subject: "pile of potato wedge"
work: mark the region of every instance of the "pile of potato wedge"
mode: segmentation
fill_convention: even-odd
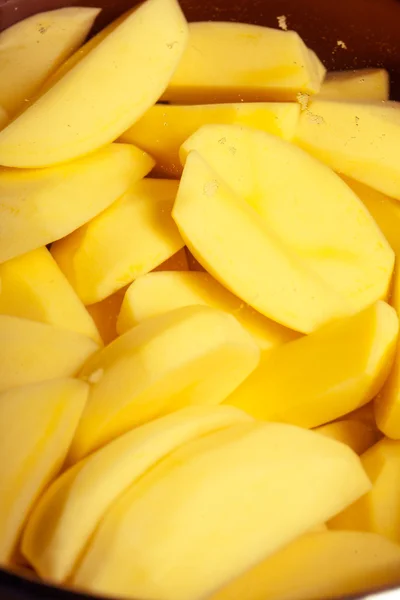
[[[400,352],[397,345],[400,309],[400,161],[400,104],[390,100],[388,72],[378,69],[330,73],[295,31],[224,22],[187,23],[177,0],[146,0],[90,38],[99,8],[64,8],[31,16],[0,33],[0,112],[0,565],[5,569],[52,584],[108,597],[147,600],[319,600],[357,594],[400,583]]]

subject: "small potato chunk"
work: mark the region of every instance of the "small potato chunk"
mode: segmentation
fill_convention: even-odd
[[[310,104],[308,109],[301,114],[295,142],[312,155],[338,172],[363,183],[393,198],[400,200],[400,165],[398,159],[398,150],[400,143],[400,104],[395,102],[377,102],[371,103],[331,101],[315,99]]]
[[[101,339],[95,323],[52,257],[49,251],[43,247],[0,264],[0,314],[12,315],[53,325],[71,330],[91,338],[97,343],[101,343]]]
[[[194,600],[205,598],[264,558],[268,556],[352,502],[371,488],[357,455],[344,445],[309,431],[282,424],[249,423],[238,424],[187,443],[166,457],[127,490],[106,514],[88,545],[85,554],[72,579],[73,584],[97,594],[165,600]]]
[[[125,434],[71,468],[52,484],[42,497],[30,517],[22,542],[22,551],[29,562],[45,580],[61,583],[71,575],[85,547],[103,516],[121,494],[166,455],[186,442],[216,430],[222,429],[234,424],[252,420],[246,414],[232,407],[197,407],[186,408],[152,422]]]
[[[61,468],[87,399],[89,386],[83,382],[71,379],[54,380],[0,393],[0,564],[5,565],[10,564],[16,552],[23,526],[36,500]]]
[[[183,53],[187,39],[187,25],[177,0],[148,0],[129,12],[112,27],[108,35],[100,34],[100,43],[90,42],[90,51],[85,53],[85,48],[73,58],[71,66],[60,79],[55,78],[54,84],[39,97],[0,133],[0,165],[24,168],[51,166],[85,155],[115,140],[150,108],[158,99],[165,89]]]
[[[395,352],[399,324],[396,312],[386,303],[380,301],[362,312],[350,317],[329,324],[310,335],[291,342],[262,354],[260,365],[226,401],[228,405],[233,405],[260,419],[290,423],[308,428],[316,427],[334,420],[367,403],[380,391],[391,369]]]
[[[0,169],[0,263],[48,244],[67,235],[90,220],[117,200],[127,189],[133,183],[148,173],[153,165],[152,159],[142,151],[130,145],[112,144],[88,156],[58,167],[36,170]]]
[[[178,181],[155,179],[144,179],[133,186],[116,202],[105,211],[84,226],[65,238],[52,245],[51,253],[85,305],[89,305],[101,301],[131,282],[139,276],[151,271],[184,247],[184,243],[172,218],[171,213],[178,187]]]
[[[0,34],[0,81],[4,82],[0,89],[0,104],[12,115],[22,108],[25,102],[31,98],[50,75],[82,45],[101,9],[85,7],[68,7],[42,13],[38,13],[17,23]]]
[[[382,535],[395,542],[400,544],[400,442],[384,439],[370,448],[361,458],[364,469],[372,483],[372,489],[364,496],[333,519],[328,524],[330,529],[370,531]]]
[[[121,336],[87,362],[80,375],[84,379],[92,383],[90,399],[71,448],[70,463],[74,462],[132,428],[160,416],[190,405],[215,405],[221,403],[257,366],[259,359],[259,349],[251,337],[231,315],[205,306],[191,306],[172,311],[144,322]]]
[[[158,173],[170,177],[179,177],[182,171],[182,167],[179,158],[179,149],[186,139],[202,126],[213,123],[220,124],[235,124],[253,127],[290,141],[294,137],[300,113],[300,106],[295,103],[271,103],[248,103],[182,106],[172,105],[155,105],[134,125],[121,136],[121,141],[134,144],[143,149],[156,159],[156,169]],[[219,143],[224,143],[223,137]]]
[[[385,101],[389,100],[389,73],[384,69],[360,69],[355,70],[328,72],[322,84],[318,97],[319,99],[336,100],[375,101]]]
[[[184,306],[201,305],[207,305],[232,314],[253,337],[261,349],[269,349],[296,338],[300,335],[264,317],[248,306],[225,289],[207,273],[189,272],[174,272],[150,273],[136,280],[127,290],[121,309],[117,325],[118,332],[123,333],[144,320]]]
[[[363,532],[341,531],[328,531],[317,533],[309,533],[299,538],[272,556],[264,560],[211,597],[211,600],[236,600],[240,599],[253,600],[321,600],[321,598],[342,598],[354,595],[362,595],[380,587],[400,584],[400,547],[379,535]]]
[[[75,376],[83,366],[87,359],[99,349],[99,345],[90,338],[67,329],[8,315],[0,315],[0,392],[16,387],[53,379]]]
[[[191,104],[212,102],[273,101],[295,101],[298,92],[314,94],[319,91],[325,71],[320,63],[316,61],[297,33],[293,31],[283,31],[276,29],[240,23],[216,22],[200,22],[189,24],[189,42],[180,62],[162,98],[177,104]]]

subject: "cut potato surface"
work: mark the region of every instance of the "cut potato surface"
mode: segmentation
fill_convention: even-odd
[[[361,458],[362,464],[373,485],[369,492],[330,521],[328,525],[330,529],[370,531],[382,535],[395,542],[400,544],[400,442],[385,439],[372,446]]]
[[[124,494],[107,513],[89,544],[82,561],[72,579],[73,584],[96,593],[165,600],[195,600],[206,597],[226,583],[314,526],[324,522],[329,514],[334,514],[370,489],[370,484],[356,455],[347,447],[317,434],[286,425],[252,423],[236,425],[185,444],[160,462]],[[296,496],[296,510],[292,510],[294,492]]]
[[[301,114],[297,134],[295,140],[298,145],[336,171],[363,183],[389,196],[400,200],[400,169],[396,153],[400,142],[400,108],[396,102],[378,102],[372,103],[329,101],[315,99],[310,103],[309,108]]]
[[[69,7],[36,14],[17,23],[0,34],[0,80],[7,83],[0,88],[0,104],[8,111],[10,115],[14,115],[56,69],[78,49],[85,40],[100,10],[96,8],[82,7]]]
[[[75,376],[83,366],[87,359],[99,349],[99,345],[90,338],[67,329],[8,315],[0,315],[0,392],[16,387],[53,379]]]
[[[171,177],[180,177],[182,168],[179,157],[179,149],[186,139],[202,126],[210,123],[223,124],[233,124],[249,126],[262,130],[287,140],[291,140],[295,134],[300,112],[300,105],[293,103],[247,103],[181,106],[173,105],[155,105],[134,125],[121,136],[120,141],[135,144],[147,152],[156,159],[156,166],[157,172]]]
[[[190,23],[188,45],[176,70],[162,98],[175,103],[185,103],[192,104],[210,102],[274,101],[294,101],[299,92],[314,93],[319,91],[324,74],[297,33],[293,31],[284,31],[240,23],[210,22]]]
[[[57,380],[11,390],[0,394],[0,485],[2,492],[0,496],[0,561],[3,565],[9,563],[14,557],[25,520],[40,494],[60,470],[84,407],[88,394],[88,385],[81,381],[69,379]]]
[[[83,302],[88,305],[101,301],[138,277],[156,268],[183,247],[184,243],[172,218],[171,213],[178,187],[178,182],[172,180],[144,179],[133,186],[114,204],[83,227],[62,240],[53,244],[51,253]]]
[[[97,343],[101,343],[101,338],[94,322],[86,309],[46,248],[42,247],[6,262],[0,265],[0,314],[5,314],[42,322],[71,330],[91,338]]]
[[[394,264],[394,254],[373,219],[358,198],[338,176],[304,152],[292,145],[266,133],[243,127],[210,125],[203,127],[184,143],[181,152],[182,160],[191,151],[196,150],[232,189],[237,194],[243,198],[255,212],[271,239],[276,239],[311,273],[318,277],[332,290],[332,294],[339,293],[352,307],[352,312],[360,311],[375,301],[386,298]],[[281,302],[288,302],[297,310],[301,310],[298,284],[293,288]],[[277,275],[271,271],[270,276],[277,287]],[[280,321],[275,313],[265,315]]]
[[[166,455],[186,442],[216,430],[222,429],[239,422],[252,420],[246,414],[232,407],[197,407],[183,409],[125,434],[71,468],[51,485],[35,508],[23,537],[22,548],[25,556],[43,578],[50,581],[63,582],[70,576],[82,552],[101,519],[108,509],[119,496],[123,492]]]
[[[153,165],[153,161],[147,154],[131,145],[119,144],[112,144],[88,156],[61,166],[46,169],[32,170],[0,169],[0,263],[50,243],[67,235],[90,220],[109,206],[123,194],[129,186],[149,172]]]
[[[0,164],[15,167],[41,167],[57,164],[83,155],[113,141],[146,112],[157,100],[163,92],[182,55],[187,39],[187,24],[176,0],[149,0],[127,14],[125,19],[98,44],[85,55],[60,79],[0,133]]]
[[[318,99],[337,100],[380,101],[385,101],[389,100],[389,73],[384,69],[360,69],[357,70],[330,72],[325,77],[318,95]]]
[[[70,463],[74,462],[135,426],[188,405],[213,405],[221,403],[257,366],[259,359],[259,348],[250,336],[231,315],[205,306],[192,306],[179,309],[145,321],[116,340],[86,363],[79,376],[92,383],[90,399],[77,431],[70,453]]]
[[[382,387],[391,369],[395,352],[399,325],[397,315],[393,308],[380,301],[361,313],[332,323],[307,336],[284,345],[262,354],[259,366],[225,402],[237,407],[260,419],[290,423],[308,428],[320,426],[342,416],[372,400]]]
[[[338,531],[323,532],[306,534],[254,567],[213,596],[211,600],[236,600],[240,599],[253,600],[316,600],[362,594],[387,585],[400,584],[400,549],[398,545],[378,535],[364,532]]]
[[[381,436],[379,432],[376,428],[360,420],[350,419],[342,419],[316,428],[314,431],[348,445],[352,450],[358,454],[362,454],[378,441]]]
[[[162,273],[150,273],[138,279],[128,288],[123,302],[117,324],[118,333],[123,333],[144,320],[184,306],[201,305],[206,305],[232,314],[251,335],[262,349],[269,349],[296,338],[299,334],[280,325],[264,317],[229,292],[207,273],[195,272],[164,272]]]

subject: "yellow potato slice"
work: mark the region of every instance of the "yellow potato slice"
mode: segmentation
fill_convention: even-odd
[[[124,334],[87,362],[80,376],[92,383],[90,399],[71,448],[70,463],[74,462],[132,428],[162,415],[190,405],[213,405],[221,403],[257,366],[259,359],[259,349],[251,337],[232,316],[205,306],[193,306],[178,309],[146,321]]]
[[[250,419],[246,414],[232,407],[197,407],[183,409],[125,434],[88,457],[70,469],[54,482],[42,497],[31,515],[22,541],[22,551],[39,575],[45,579],[60,583],[66,580],[72,573],[83,550],[104,514],[122,492],[166,455],[186,442],[210,432]]]
[[[226,290],[207,273],[195,272],[168,272],[150,273],[136,280],[127,290],[121,309],[117,324],[118,333],[123,333],[144,320],[184,306],[201,305],[209,306],[232,314],[251,335],[262,349],[268,349],[297,338],[299,334],[265,318]]]
[[[156,171],[168,177],[179,177],[182,171],[179,155],[179,148],[187,138],[203,125],[214,123],[219,124],[233,124],[249,126],[262,130],[290,141],[294,136],[296,130],[300,112],[300,106],[295,103],[269,103],[247,103],[179,106],[175,105],[155,105],[135,124],[119,138],[122,142],[133,143],[147,152],[157,160]]]
[[[377,300],[386,298],[394,265],[394,254],[371,216],[357,197],[332,171],[293,145],[265,133],[244,127],[211,125],[203,127],[183,144],[181,154],[183,161],[188,152],[195,150],[201,154],[220,177],[239,195],[246,200],[270,235],[281,242],[296,258],[306,268],[324,281],[328,287],[341,295],[352,307],[352,312],[358,312]],[[300,302],[298,285],[293,285],[286,300],[296,307]],[[271,272],[269,276],[277,288],[277,275]],[[280,321],[275,314],[266,314],[271,318]],[[261,256],[264,261],[268,260],[266,256]]]
[[[81,381],[69,379],[57,380],[11,390],[0,394],[0,486],[2,491],[0,497],[0,564],[7,564],[12,560],[16,552],[22,529],[35,501],[61,468],[86,401],[88,394],[88,385]]]
[[[361,69],[355,70],[328,72],[322,84],[318,97],[320,99],[334,100],[385,101],[389,100],[389,73],[384,69]]]
[[[55,70],[78,49],[85,40],[100,10],[96,8],[80,7],[69,7],[36,14],[17,23],[0,34],[0,79],[7,84],[1,86],[0,93],[0,103],[10,114],[15,114]]]
[[[236,600],[240,599],[253,600],[321,600],[321,598],[339,598],[368,593],[380,587],[400,584],[400,547],[379,535],[363,532],[337,531],[322,532],[306,534],[262,562],[212,596],[211,600]]]
[[[397,102],[351,102],[320,100],[316,99],[310,103],[309,108],[301,114],[297,134],[295,140],[298,145],[336,171],[363,183],[393,198],[400,199],[400,168],[397,158],[397,151],[400,141],[400,108]]]
[[[381,437],[376,428],[360,420],[350,419],[342,419],[316,428],[314,431],[348,445],[352,450],[358,454],[362,454],[378,441]]]
[[[99,345],[90,338],[67,329],[8,315],[0,315],[0,392],[13,388],[43,381],[76,375],[88,358],[99,349]]]
[[[400,204],[397,200],[393,199],[370,187],[349,178],[343,177],[344,180],[357,195],[366,207],[374,219],[397,256],[400,256]]]
[[[101,338],[105,345],[107,345],[117,337],[118,333],[116,328],[118,316],[120,312],[125,293],[127,288],[125,287],[99,302],[88,306],[87,305],[87,310],[93,319],[100,334]]]
[[[190,251],[215,278],[233,293],[262,314],[292,329],[307,333],[315,329],[331,319],[340,317],[351,312],[350,306],[335,290],[331,288],[315,273],[307,268],[298,256],[287,247],[262,221],[255,209],[228,187],[222,177],[207,164],[197,152],[191,152],[188,157],[172,214],[183,238]]]
[[[294,101],[298,92],[315,93],[319,91],[322,78],[321,68],[313,58],[302,40],[296,32],[275,29],[240,23],[210,22],[199,22],[189,24],[189,42],[181,60],[162,98],[177,104],[191,104],[211,102],[274,101]]]
[[[176,253],[154,269],[152,269],[156,272],[161,271],[188,271],[189,267],[188,260],[186,252],[186,247],[182,248]]]
[[[71,330],[94,339],[97,343],[101,343],[101,338],[94,322],[47,249],[43,247],[0,264],[0,314],[5,314],[42,322]]]
[[[79,54],[74,65],[32,104],[0,133],[0,164],[16,167],[43,167],[67,161],[97,149],[116,139],[151,107],[163,92],[182,55],[187,39],[187,24],[176,0],[148,0],[131,11],[97,44],[92,42],[90,52]]]
[[[90,542],[85,554],[72,579],[72,584],[95,593],[128,597],[183,600],[204,598],[261,560],[358,498],[371,487],[356,455],[344,445],[309,431],[281,424],[250,423],[236,425],[185,444],[160,462],[125,493],[106,514]],[[292,510],[294,497],[296,510]]]
[[[382,535],[395,542],[400,544],[400,442],[385,439],[372,446],[361,458],[362,464],[372,483],[372,489],[364,496],[333,519],[328,522],[329,529],[352,530],[368,531]]]
[[[183,247],[184,243],[171,216],[171,212],[178,187],[178,181],[155,179],[144,179],[133,186],[115,203],[94,219],[67,237],[53,244],[51,251],[53,256],[83,302],[88,305],[102,300],[133,281],[137,277],[150,271],[172,256]]]
[[[0,169],[0,263],[48,244],[67,235],[90,220],[109,206],[123,194],[130,185],[145,175],[152,169],[153,161],[148,155],[133,146],[120,144],[112,144],[88,156],[64,165],[47,169],[29,170]]]
[[[338,418],[372,400],[382,387],[391,369],[395,352],[399,324],[395,310],[381,300],[362,312],[348,318],[336,321],[307,336],[261,354],[260,365],[225,402],[238,407],[259,419],[291,423],[308,428],[316,427]]]

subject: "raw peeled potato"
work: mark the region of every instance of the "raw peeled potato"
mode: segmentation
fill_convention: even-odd
[[[199,404],[212,405],[221,403],[257,366],[259,359],[259,348],[248,333],[231,315],[205,306],[191,306],[172,311],[145,321],[120,337],[86,363],[79,376],[92,384],[90,398],[71,447],[69,462],[75,462],[133,427],[186,406]]]
[[[0,264],[0,313],[41,322],[71,330],[91,338],[97,343],[101,343],[101,338],[93,320],[52,257],[50,253],[46,248],[42,247],[23,255]]]
[[[0,34],[0,80],[5,83],[0,87],[0,104],[12,115],[22,108],[25,102],[33,96],[48,77],[53,72],[80,47],[85,40],[100,10],[96,8],[78,7],[69,7],[42,13],[36,14],[17,23]]]
[[[82,381],[69,379],[56,380],[11,390],[0,394],[0,535],[0,561],[2,565],[10,563],[14,557],[24,523],[36,500],[60,470],[84,407],[88,394],[88,385]]]
[[[195,105],[184,106],[156,104],[135,124],[121,136],[120,141],[134,144],[143,149],[156,159],[156,168],[159,173],[172,177],[180,177],[182,170],[179,155],[179,147],[201,126],[213,123],[218,124],[233,124],[253,127],[267,132],[289,141],[294,137],[297,127],[301,107],[295,103],[283,102],[269,103],[250,103]]]
[[[308,110],[302,112],[295,140],[298,145],[336,171],[363,183],[393,198],[400,200],[400,166],[396,156],[400,141],[400,108],[396,102],[346,102],[315,99],[309,105]]]
[[[138,277],[157,267],[183,247],[184,243],[172,218],[171,213],[178,187],[178,182],[172,180],[144,179],[128,189],[126,193],[110,207],[88,223],[67,237],[53,244],[51,253],[83,302],[88,305],[101,301]]]
[[[0,164],[15,167],[42,167],[52,165],[76,158],[97,149],[114,140],[136,121],[156,102],[163,92],[184,51],[187,38],[187,24],[176,0],[148,0],[127,14],[125,19],[75,64],[72,68],[0,133]]]
[[[315,433],[291,426],[278,424],[250,423],[236,425],[185,444],[160,462],[126,492],[106,514],[90,541],[81,562],[70,581],[79,587],[98,594],[165,600],[196,600],[204,598],[264,558],[339,511],[341,506],[347,506],[370,489],[370,484],[361,467],[358,457],[347,447]]]
[[[389,100],[389,73],[384,69],[359,69],[359,70],[328,72],[322,84],[318,97],[319,99],[336,100],[373,101],[385,101]]]
[[[258,368],[227,398],[226,403],[238,407],[259,419],[291,423],[308,428],[316,427],[336,419],[369,402],[380,390],[390,372],[395,353],[399,324],[395,310],[386,303],[380,301],[356,315],[329,324],[310,335],[288,343],[263,353]]]
[[[0,315],[0,393],[11,388],[36,383],[47,380],[76,376],[88,358],[99,349],[99,345],[92,339],[83,335],[67,329],[13,316]]]
[[[160,315],[174,309],[194,305],[206,305],[232,314],[239,322],[252,336],[261,349],[267,350],[296,338],[298,334],[264,317],[230,293],[207,273],[189,272],[165,272],[151,273],[139,278],[130,286],[126,292],[117,323],[117,329],[121,334],[148,318]]]
[[[329,528],[343,530],[357,530],[368,531],[382,535],[399,544],[400,536],[400,442],[384,439],[373,446],[361,457],[362,465],[372,483],[372,489],[356,502],[339,514],[329,522]]]
[[[209,102],[276,101],[295,101],[298,93],[318,93],[325,73],[321,63],[314,58],[297,33],[293,31],[286,31],[240,23],[210,22],[190,23],[188,44],[162,98],[176,104],[195,104]]]
[[[324,598],[341,598],[365,593],[383,586],[400,584],[400,546],[376,534],[362,532],[340,531],[327,531],[306,534],[251,569],[246,573],[212,596],[210,600],[320,600]]]
[[[232,407],[215,407],[197,406],[180,410],[127,433],[72,467],[51,485],[34,509],[25,532],[21,550],[39,575],[48,581],[63,582],[71,575],[86,545],[106,511],[123,492],[165,456],[186,442],[211,432],[225,428],[233,424],[252,420],[246,414]]]
[[[147,154],[131,145],[121,144],[112,144],[88,156],[63,165],[46,169],[28,170],[0,169],[0,263],[50,243],[67,235],[90,220],[109,206],[123,194],[129,186],[149,172],[153,165],[153,161]]]

